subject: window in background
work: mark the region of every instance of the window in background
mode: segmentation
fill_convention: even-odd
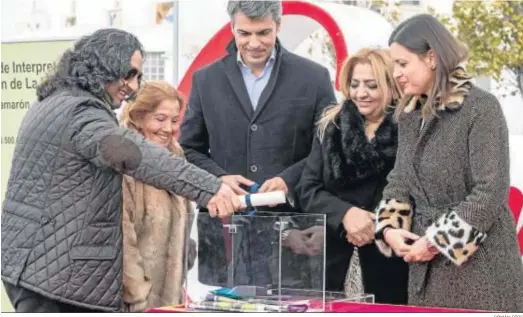
[[[146,52],[146,58],[144,64],[143,72],[145,81],[158,80],[165,80],[165,61],[164,52]]]

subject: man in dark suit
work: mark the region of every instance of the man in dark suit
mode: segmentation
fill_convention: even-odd
[[[277,38],[280,27],[282,8],[281,1],[229,1],[228,8],[234,40],[228,45],[228,55],[194,73],[186,116],[182,125],[180,143],[189,162],[219,177],[239,194],[246,194],[244,187],[256,183],[261,185],[259,192],[284,191],[290,198],[294,197],[294,189],[299,180],[312,144],[315,124],[325,107],[336,102],[333,88],[328,70],[316,63],[285,50]],[[307,253],[306,246],[298,230],[286,237],[294,242],[288,245],[296,253]],[[289,205],[262,209],[278,212],[292,211]],[[205,246],[200,242],[200,254],[204,254]],[[216,246],[209,245],[209,252],[216,252]],[[199,232],[205,228],[199,221]],[[211,230],[220,236],[222,231]]]

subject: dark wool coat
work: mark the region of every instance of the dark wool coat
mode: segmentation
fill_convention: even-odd
[[[333,122],[329,123],[321,140],[316,136],[297,190],[304,212],[325,214],[327,219],[326,254],[326,288],[331,291],[343,291],[345,279],[354,247],[347,241],[346,232],[342,223],[343,218],[351,207],[357,207],[372,212],[381,200],[383,189],[387,183],[386,177],[394,165],[397,147],[397,127],[392,117],[393,108],[389,107],[385,118],[375,132],[374,138],[369,142],[365,133],[365,120],[351,100],[345,102]],[[376,302],[384,303],[406,304],[407,299],[407,281],[408,267],[401,257],[388,258],[379,253],[374,243],[358,248],[363,277],[364,290],[375,295]]]
[[[516,238],[516,224],[507,204],[507,198],[510,184],[509,169],[508,130],[500,104],[494,96],[472,85],[469,76],[459,67],[451,76],[451,97],[438,107],[437,116],[430,116],[423,124],[419,104],[414,97],[399,121],[399,138],[396,164],[388,179],[389,183],[385,189],[382,203],[378,209],[377,226],[377,238],[385,227],[402,227],[427,238],[442,252],[431,261],[410,264],[409,281],[409,303],[415,305],[519,312],[523,312],[523,270]],[[378,239],[378,244],[384,253],[390,255],[391,251],[384,241]]]

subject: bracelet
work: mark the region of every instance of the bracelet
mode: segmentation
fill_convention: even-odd
[[[393,229],[393,227],[389,225],[379,231],[375,233],[375,239],[378,240],[384,240],[384,236],[385,232],[389,229]]]

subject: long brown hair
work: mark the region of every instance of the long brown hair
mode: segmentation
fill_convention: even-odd
[[[465,61],[468,55],[468,49],[461,43],[434,17],[428,14],[421,14],[410,18],[398,25],[389,38],[389,47],[392,43],[396,43],[404,47],[411,52],[423,58],[431,50],[433,51],[436,59],[435,78],[432,88],[422,109],[423,116],[426,117],[432,114],[436,115],[436,111],[439,103],[444,102],[449,98],[451,91],[451,83],[449,79],[451,74],[459,64]],[[400,102],[396,108],[396,118],[398,118],[404,111],[412,96],[405,96]]]
[[[339,77],[339,81],[342,93],[345,99],[350,99],[350,84],[355,66],[359,64],[368,64],[372,67],[373,74],[376,79],[377,85],[383,96],[383,110],[388,106],[387,96],[391,96],[393,100],[399,99],[401,95],[400,90],[393,76],[393,64],[388,50],[377,48],[363,48],[356,53],[345,60],[342,66]],[[327,108],[317,124],[318,128],[317,131],[319,139],[323,140],[326,128],[331,123],[333,123],[336,117],[341,110],[343,103]]]
[[[122,111],[121,118],[121,126],[131,129],[143,134],[142,130],[144,117],[148,113],[154,112],[160,103],[165,100],[173,100],[177,102],[178,107],[178,111],[182,109],[183,105],[183,100],[177,90],[173,86],[166,82],[162,81],[148,81],[137,93],[135,100],[126,104]],[[170,145],[168,147],[170,151],[178,155],[183,155],[183,152],[177,141],[173,138]]]

